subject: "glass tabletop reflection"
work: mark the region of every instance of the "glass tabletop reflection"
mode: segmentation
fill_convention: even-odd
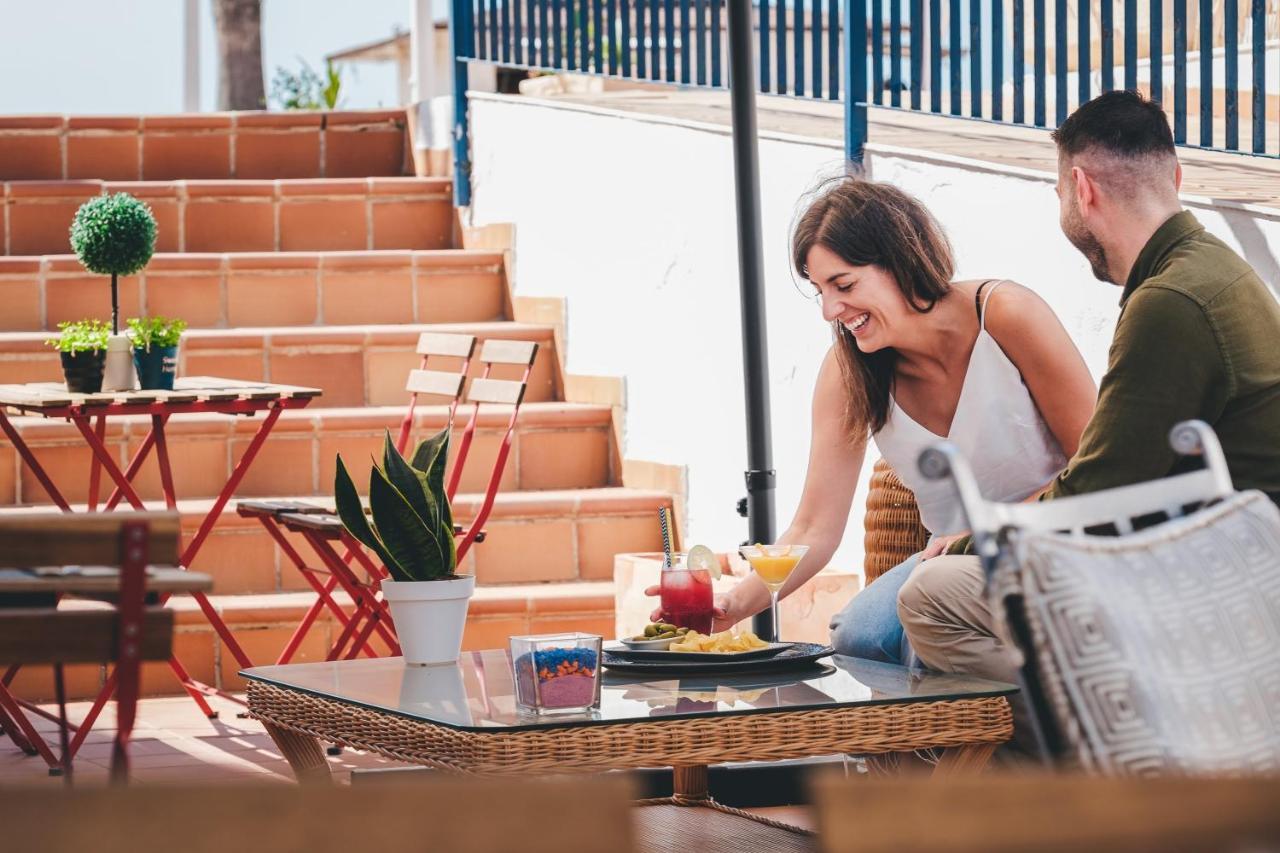
[[[770,713],[840,707],[996,697],[1016,693],[1016,686],[974,677],[942,674],[838,655],[807,669],[765,675],[647,678],[603,673],[600,708],[589,713],[538,717],[517,710],[511,657],[507,650],[465,652],[455,665],[407,666],[400,657],[254,667],[241,672],[245,678],[375,710],[464,730],[529,729],[652,721],[684,717]]]

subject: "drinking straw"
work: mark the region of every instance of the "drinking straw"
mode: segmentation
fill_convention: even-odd
[[[669,568],[673,565],[672,558],[672,546],[667,515],[668,511],[666,507],[660,507],[659,511],[659,517],[663,542],[664,554],[664,568]]]

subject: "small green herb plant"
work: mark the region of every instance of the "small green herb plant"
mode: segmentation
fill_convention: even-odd
[[[147,205],[126,192],[96,197],[83,204],[76,212],[70,230],[71,247],[84,267],[93,273],[111,276],[112,334],[119,333],[117,277],[131,275],[145,267],[154,253],[157,231],[155,218]]]
[[[370,466],[369,503],[372,519],[366,516],[359,494],[341,456],[337,457],[335,495],[338,514],[347,532],[378,555],[395,581],[426,581],[448,579],[455,576],[457,555],[451,507],[444,484],[450,432],[447,427],[439,433],[421,441],[409,461],[396,449],[388,431],[385,436],[382,465]]]
[[[58,323],[59,337],[47,339],[46,344],[64,353],[75,354],[88,351],[106,351],[111,328],[105,323],[95,319],[88,319],[74,322],[62,322]]]
[[[177,346],[187,325],[183,320],[158,316],[145,318],[128,318],[128,334],[132,341],[134,348],[149,351],[153,346],[161,348]]]

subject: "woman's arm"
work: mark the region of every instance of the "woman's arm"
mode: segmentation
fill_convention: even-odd
[[[986,328],[1019,371],[1041,415],[1069,459],[1076,453],[1085,427],[1092,416],[1097,400],[1097,388],[1080,353],[1054,312],[1040,296],[1029,289],[1013,282],[1006,282],[991,296],[985,311]]]
[[[777,542],[785,544],[807,544],[811,549],[784,586],[780,594],[785,597],[825,567],[839,545],[847,522],[854,492],[865,454],[866,438],[851,438],[844,424],[846,391],[833,347],[825,357],[817,379],[813,401],[810,457],[800,503],[790,524]],[[716,628],[726,628],[768,607],[770,599],[764,584],[752,572],[716,603],[723,613],[718,615]]]

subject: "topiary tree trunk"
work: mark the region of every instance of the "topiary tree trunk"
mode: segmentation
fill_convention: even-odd
[[[215,0],[214,4],[219,60],[218,110],[255,110],[264,108],[265,104],[261,40],[261,0]]]

